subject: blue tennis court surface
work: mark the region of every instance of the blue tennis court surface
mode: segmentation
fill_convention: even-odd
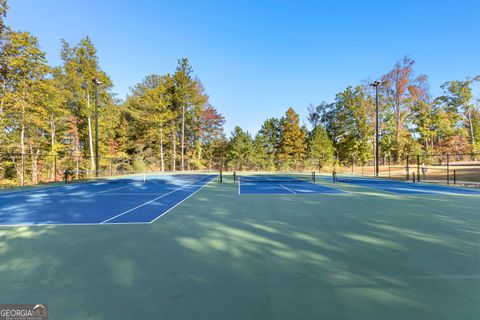
[[[423,183],[413,183],[413,182],[366,178],[349,176],[350,177],[339,177],[337,183],[345,183],[352,184],[389,192],[399,194],[410,194],[414,195],[417,194],[422,195],[432,194],[455,195],[480,195],[480,190],[448,186]],[[322,178],[331,180],[331,178],[324,177]]]
[[[247,181],[245,182],[239,181],[239,194],[278,194],[343,194],[347,192],[306,181],[288,182],[290,181]]]
[[[142,223],[151,223],[210,182],[216,175],[180,174],[150,177],[146,180],[139,179],[106,180],[87,183],[69,184],[60,186],[6,193],[0,193],[0,225],[97,224]]]

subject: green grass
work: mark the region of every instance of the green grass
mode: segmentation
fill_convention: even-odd
[[[226,176],[226,184],[212,183],[151,225],[121,225],[0,228],[0,273],[1,303],[48,303],[50,319],[338,319],[478,319],[480,315],[480,196],[401,196],[349,185],[334,185],[352,193],[344,195],[238,195],[236,186]]]

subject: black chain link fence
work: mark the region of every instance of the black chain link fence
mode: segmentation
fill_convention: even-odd
[[[63,183],[67,175],[70,180],[79,180],[97,177],[106,177],[140,173],[162,172],[161,159],[154,157],[131,156],[111,157],[99,157],[99,164],[98,173],[95,169],[95,162],[91,157],[54,154],[26,153],[9,152],[0,152],[0,188],[26,186],[41,184],[58,183]],[[189,171],[201,172],[206,171],[218,172],[222,169],[223,163],[223,159],[218,159],[204,160],[203,163],[189,159],[185,159],[184,170]],[[176,163],[164,161],[163,172],[177,172],[181,171],[180,157],[178,157],[175,162]]]

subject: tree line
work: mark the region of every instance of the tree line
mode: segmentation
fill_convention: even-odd
[[[134,85],[125,101],[118,100],[112,90],[114,84],[107,73],[102,70],[94,43],[87,36],[74,45],[62,40],[59,54],[62,62],[58,67],[49,65],[36,37],[28,32],[13,30],[3,22],[8,9],[6,0],[0,1],[0,181],[17,181],[22,184],[57,179],[65,168],[77,171],[86,170],[95,171],[94,145],[95,141],[95,104],[98,103],[98,138],[101,170],[107,170],[113,159],[129,169],[144,169],[148,165],[162,170],[206,169],[216,165],[223,142],[223,126],[225,119],[209,101],[209,97],[199,79],[194,77],[192,68],[186,58],[179,59],[174,73],[161,75],[154,74],[146,76],[142,82]]]
[[[226,152],[227,163],[231,167],[256,169],[321,168],[325,165],[374,164],[376,96],[370,82],[365,82],[355,86],[349,86],[335,95],[334,101],[309,106],[307,120],[309,126],[300,123],[298,116],[292,108],[280,119],[271,118],[265,121],[258,133],[253,136],[237,127],[231,134]],[[448,81],[441,85],[441,95],[432,98],[429,88],[428,77],[424,75],[415,76],[413,67],[415,62],[409,57],[405,57],[389,71],[380,77],[378,89],[379,101],[379,145],[380,163],[403,163],[408,155],[419,155],[427,157],[433,155],[456,154],[470,155],[473,159],[480,150],[480,99],[473,96],[473,86],[480,81],[480,76],[460,80]]]

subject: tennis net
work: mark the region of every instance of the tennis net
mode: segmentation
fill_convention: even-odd
[[[101,183],[124,183],[122,184],[131,183],[141,183],[145,182],[158,183],[169,183],[177,181],[192,182],[206,175],[215,175],[219,177],[219,181],[222,182],[222,173],[215,171],[194,171],[172,172],[120,172],[113,175],[110,171],[76,170],[66,170],[64,173],[64,183],[92,183],[96,182]]]
[[[237,182],[292,182],[315,182],[315,172],[301,172],[297,173],[287,172],[277,172],[273,173],[269,172],[265,173],[257,172],[234,172],[234,181]]]
[[[333,175],[332,177],[334,182],[352,183],[353,184],[357,183],[362,184],[374,184],[395,183],[400,181],[392,180],[388,179],[384,177],[362,176],[340,175]]]

